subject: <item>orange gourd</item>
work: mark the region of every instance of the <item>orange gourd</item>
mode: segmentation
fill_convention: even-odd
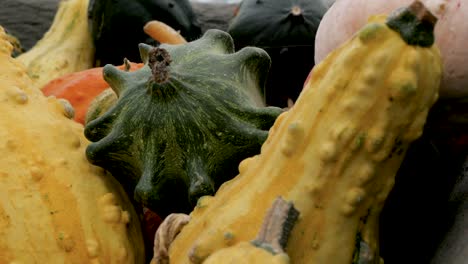
[[[177,31],[168,25],[163,22],[155,20],[153,20],[146,23],[143,29],[145,33],[155,40],[161,43],[176,44],[183,44],[187,42],[183,36]]]
[[[51,81],[42,88],[42,92],[47,96],[54,96],[58,98],[62,98],[68,100],[75,110],[74,120],[78,122],[84,124],[86,113],[89,106],[92,100],[109,86],[103,78],[103,74],[102,73],[103,67],[97,67],[61,76]],[[127,69],[132,71],[140,68],[145,64],[128,62],[118,67],[121,69]]]

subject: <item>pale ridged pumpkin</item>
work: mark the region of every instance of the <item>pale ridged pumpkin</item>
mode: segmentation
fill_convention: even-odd
[[[69,119],[72,115],[73,109],[63,101],[51,97],[47,98],[34,86],[23,65],[9,56],[13,48],[7,41],[3,30],[0,26],[0,136],[2,140],[0,150],[3,156],[0,160],[0,263],[130,263],[144,263],[145,256],[140,224],[131,203],[121,187],[110,175],[106,175],[103,170],[88,163],[85,156],[85,149],[88,143],[83,134],[83,126]]]
[[[410,143],[421,135],[428,111],[437,99],[442,69],[439,50],[433,43],[434,18],[418,1],[400,13],[396,13],[386,19],[385,15],[373,16],[366,25],[342,46],[334,51],[322,62],[314,68],[310,78],[294,106],[288,111],[280,115],[273,126],[260,154],[244,160],[239,165],[240,175],[222,185],[214,197],[208,196],[200,198],[197,206],[191,214],[191,220],[182,230],[171,245],[169,255],[171,263],[201,263],[218,250],[234,244],[252,239],[259,228],[266,210],[275,197],[280,196],[292,202],[300,212],[300,216],[292,231],[286,250],[293,264],[306,263],[379,263],[378,225],[379,215],[389,192],[393,187],[395,175]]]
[[[88,18],[87,13],[89,0],[64,0],[60,1],[58,9],[51,26],[41,39],[28,51],[18,56],[18,60],[22,62],[27,67],[27,72],[33,81],[33,85],[40,90],[48,82],[63,75],[91,68],[94,63],[94,46],[88,25]]]
[[[441,83],[440,96],[444,98],[449,98],[464,97],[468,96],[468,51],[466,41],[468,38],[468,23],[465,16],[468,12],[468,2],[464,0],[421,0],[439,19],[434,31],[435,41],[441,51],[444,69]],[[389,12],[398,7],[411,3],[411,0],[339,0],[325,14],[317,31],[315,46],[315,62],[317,63],[324,59],[327,54],[347,40],[354,32],[365,24],[368,16],[372,14]]]

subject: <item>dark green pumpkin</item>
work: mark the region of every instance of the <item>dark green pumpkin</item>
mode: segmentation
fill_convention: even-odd
[[[144,33],[143,28],[146,23],[151,20],[158,20],[167,24],[177,30],[188,40],[192,40],[201,36],[201,30],[195,13],[189,0],[90,0],[88,12],[90,27],[96,49],[96,66],[111,64],[117,65],[121,63],[122,59],[126,58],[132,61],[139,61],[138,44],[143,43],[154,45],[159,44]]]
[[[137,202],[163,216],[175,212],[190,212],[200,196],[213,194],[221,184],[237,175],[240,161],[257,154],[277,116],[282,112],[281,108],[264,106],[261,92],[270,66],[270,57],[262,49],[250,47],[235,53],[232,38],[225,32],[213,29],[207,31],[202,38],[184,45],[161,45],[158,49],[145,44],[140,44],[140,51],[145,65],[142,69],[132,72],[122,71],[111,65],[104,66],[104,77],[118,96],[116,103],[104,114],[89,122],[85,128],[85,135],[92,143],[88,146],[86,154],[89,161],[111,172],[134,196]],[[159,56],[154,52],[163,52]]]
[[[233,38],[237,49],[247,46],[257,46],[267,51],[272,60],[272,65],[266,86],[266,104],[283,107],[287,106],[288,99],[296,100],[310,71],[314,65],[314,49],[315,35],[319,24],[328,7],[322,0],[292,0],[288,1],[270,0],[243,0],[240,5],[238,12],[229,25],[228,32]]]

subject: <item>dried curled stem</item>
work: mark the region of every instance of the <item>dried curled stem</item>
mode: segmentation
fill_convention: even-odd
[[[182,229],[190,220],[190,216],[185,214],[177,213],[173,213],[166,217],[159,227],[155,234],[154,247],[154,254],[150,264],[169,264],[169,248],[171,244]]]
[[[169,67],[172,61],[170,55],[168,51],[164,49],[159,47],[154,47],[156,48],[151,49],[148,55],[149,55],[148,65],[151,68],[153,81],[161,84],[167,82],[169,78]]]
[[[415,0],[408,8],[408,9],[419,21],[427,23],[432,25],[433,26],[435,25],[437,21],[437,17],[432,14],[424,5],[421,1]]]
[[[274,254],[284,253],[288,238],[295,223],[299,215],[299,211],[294,206],[291,202],[286,202],[283,198],[279,197],[275,199],[275,200],[272,206],[269,210],[265,218],[262,226],[256,238],[252,243],[258,247],[261,247],[269,251]]]
[[[390,14],[386,23],[389,27],[399,33],[405,42],[410,45],[415,45],[423,47],[430,47],[434,42],[434,27],[437,22],[437,18],[431,13],[421,1],[415,0],[413,3],[406,7],[397,10]]]

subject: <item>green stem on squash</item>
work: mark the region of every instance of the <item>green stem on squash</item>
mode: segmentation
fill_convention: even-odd
[[[291,14],[294,16],[299,16],[303,14],[301,13],[303,13],[301,8],[298,6],[293,6],[291,10]]]
[[[290,21],[294,22],[295,23],[301,23],[304,21],[304,17],[303,10],[300,6],[294,5],[291,9],[289,15]]]
[[[131,66],[130,61],[126,58],[124,58],[124,71],[128,72],[129,71],[130,71]]]
[[[410,6],[398,10],[391,14],[390,15],[386,23],[389,27],[399,33],[404,40],[410,45],[415,45],[423,47],[430,47],[434,42],[434,27],[437,21],[437,19],[425,6],[420,0],[416,0]]]

